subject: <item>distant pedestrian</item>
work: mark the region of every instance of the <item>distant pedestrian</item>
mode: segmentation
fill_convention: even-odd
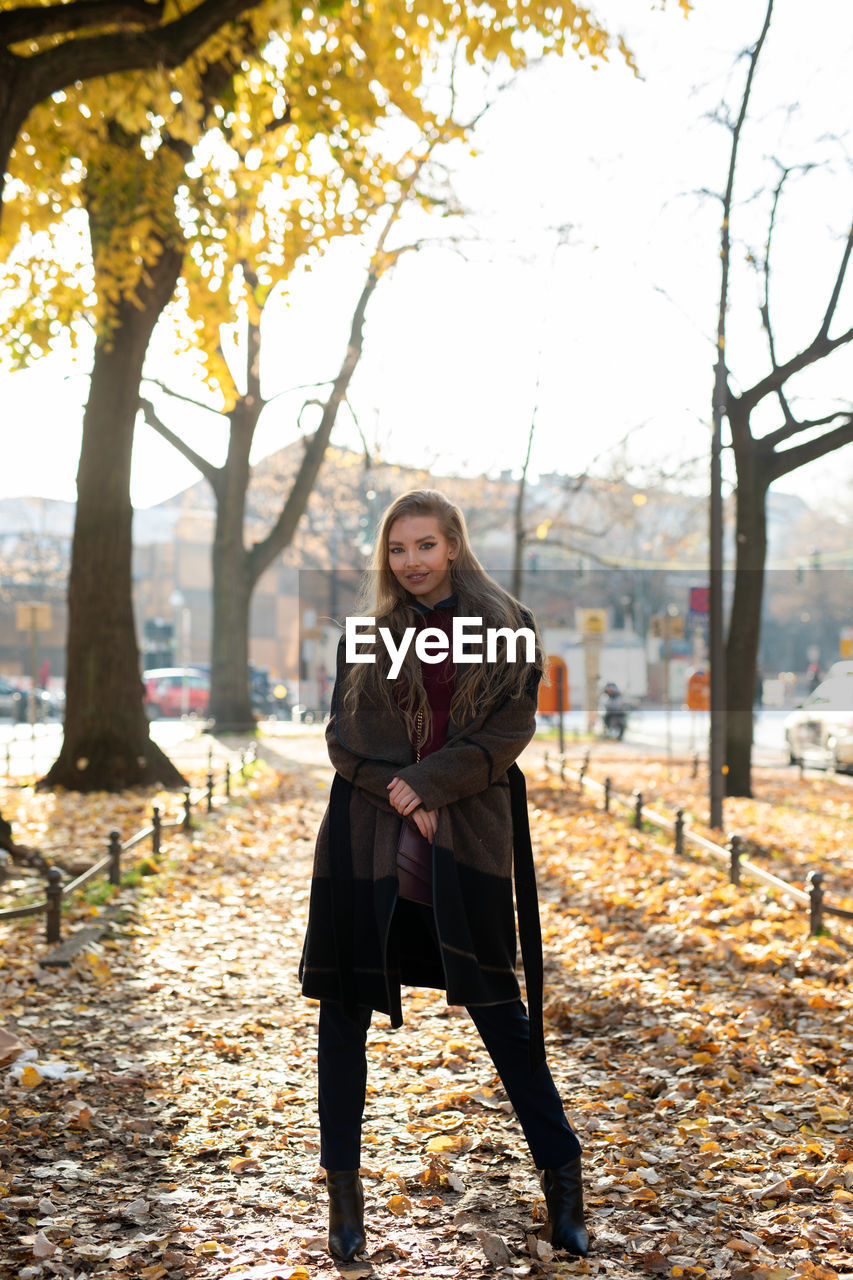
[[[407,628],[430,629],[433,661],[420,662],[411,643],[396,679],[390,679],[390,654],[377,642],[374,663],[347,663],[342,643],[326,740],[336,772],[316,846],[309,921],[300,970],[304,995],[320,1000],[318,1070],[321,1157],[329,1196],[329,1250],[348,1261],[365,1247],[363,1188],[359,1177],[361,1126],[366,1094],[366,1033],[374,1010],[390,1015],[392,1026],[402,1025],[401,984],[445,989],[449,1003],[466,1006],[510,1097],[543,1182],[554,1247],[585,1257],[590,1239],[584,1223],[579,1142],[568,1121],[546,1063],[542,1017],[542,952],[524,781],[515,761],[535,732],[536,698],[544,660],[532,616],[486,573],[472,551],[462,513],[440,492],[425,489],[404,494],[385,511],[357,613],[388,629],[398,653]],[[492,661],[453,664],[449,645],[454,619],[480,620],[484,627],[530,630],[536,654],[514,661],[505,642]],[[529,1013],[521,1002],[516,970],[514,879]]]

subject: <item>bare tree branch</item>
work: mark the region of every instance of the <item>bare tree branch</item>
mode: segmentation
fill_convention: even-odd
[[[139,396],[139,407],[143,414],[145,422],[180,453],[208,480],[216,493],[221,483],[221,470],[199,454],[184,440],[163,423],[150,401],[141,396]]]
[[[723,200],[723,216],[721,224],[721,281],[717,331],[718,356],[714,394],[715,406],[718,412],[724,411],[731,395],[728,383],[729,374],[726,353],[726,322],[731,251],[730,226],[738,151],[759,58],[769,30],[773,11],[773,0],[769,0],[762,29],[758,41],[749,54],[750,63],[737,119],[731,127],[732,141],[726,185]],[[747,436],[751,438],[748,413],[739,420]],[[733,433],[738,429],[729,414],[730,426]]]
[[[778,367],[748,390],[735,398],[748,413],[769,394],[777,393],[779,388],[784,386],[785,382],[796,373],[806,368],[824,358],[835,350],[853,340],[853,327],[833,340],[819,334],[807,348]]]
[[[143,381],[155,386],[170,397],[209,413],[221,416],[219,411],[213,407],[175,390],[159,379],[146,376]]]
[[[798,421],[792,418],[790,423],[761,438],[758,442],[764,449],[774,449],[780,444],[800,433],[828,425],[840,418],[849,416],[849,410],[843,409],[818,419]]]
[[[787,450],[775,453],[769,467],[771,482],[810,462],[816,460],[853,441],[853,413],[847,417],[847,422],[824,435]]]
[[[851,225],[845,245],[840,266],[825,315],[818,336],[825,339],[828,335],[829,327],[834,316],[853,248],[853,223]]]

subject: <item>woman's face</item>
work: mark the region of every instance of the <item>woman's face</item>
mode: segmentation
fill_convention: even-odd
[[[456,545],[443,536],[435,516],[410,515],[396,519],[389,532],[388,555],[390,568],[403,587],[425,605],[432,606],[451,594],[450,566],[457,553]]]

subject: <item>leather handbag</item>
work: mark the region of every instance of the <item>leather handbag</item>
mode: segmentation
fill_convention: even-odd
[[[433,901],[432,886],[432,841],[425,838],[416,827],[404,818],[401,822],[397,848],[397,866],[400,897],[423,905],[432,906]],[[420,762],[420,753],[423,713],[419,711],[416,726],[417,737],[416,748],[416,761]]]

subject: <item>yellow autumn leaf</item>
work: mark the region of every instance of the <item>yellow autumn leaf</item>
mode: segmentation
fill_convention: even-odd
[[[850,1118],[850,1114],[847,1109],[832,1105],[827,1104],[818,1106],[818,1111],[821,1120],[825,1123],[841,1123],[846,1121]]]
[[[398,1194],[391,1197],[386,1203],[386,1208],[392,1213],[399,1216],[409,1213],[412,1207],[410,1200],[406,1195]]]
[[[428,1152],[444,1153],[445,1152],[462,1153],[470,1150],[474,1144],[474,1140],[461,1135],[440,1134],[434,1137],[427,1143],[426,1148]]]
[[[40,1074],[36,1068],[29,1064],[24,1067],[21,1075],[20,1082],[24,1087],[30,1088],[35,1087],[43,1083],[44,1077]]]

